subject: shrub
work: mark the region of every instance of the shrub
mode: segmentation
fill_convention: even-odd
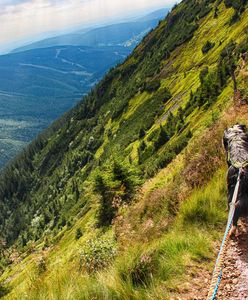
[[[215,45],[215,43],[212,43],[209,41],[208,40],[202,48],[202,53],[205,54],[211,50]]]
[[[240,20],[240,16],[239,12],[235,10],[235,11],[230,20],[230,25],[232,25]]]
[[[145,132],[144,128],[141,128],[139,132],[139,139],[142,139],[146,134],[146,130]]]
[[[76,241],[77,240],[79,240],[82,236],[83,235],[81,229],[79,228],[77,228],[75,236]]]
[[[102,174],[98,174],[95,178],[95,190],[99,195],[100,193],[100,206],[97,217],[99,226],[109,226],[111,223],[114,217],[116,212],[116,208],[113,205],[114,194],[106,180]]]
[[[188,131],[181,135],[171,143],[168,143],[168,145],[165,145],[165,148],[163,152],[158,155],[157,155],[156,159],[153,158],[145,167],[145,174],[148,178],[153,176],[157,173],[159,169],[166,167],[176,156],[178,154],[187,146],[189,140],[191,139],[192,135],[191,131]]]
[[[9,292],[9,288],[7,288],[4,284],[0,282],[0,298],[1,298],[8,294]]]
[[[165,88],[162,88],[158,91],[157,91],[155,95],[159,100],[160,101],[165,104],[172,96],[172,95],[168,89],[169,88],[163,87]]]
[[[141,164],[146,160],[152,156],[154,152],[154,147],[151,145],[148,146],[142,151],[141,152],[139,148],[138,150],[139,160],[139,164]]]
[[[120,265],[119,269],[119,273],[121,277],[125,282],[130,281],[132,285],[136,287],[141,286],[146,286],[150,283],[153,276],[158,269],[159,265],[158,264],[159,261],[156,252],[146,253],[147,252],[142,253],[139,249],[135,249],[137,250],[130,252],[127,258],[126,256],[124,262],[121,261],[122,265]]]
[[[203,84],[206,77],[209,73],[209,71],[208,67],[204,67],[201,71],[199,77],[201,84]],[[191,96],[192,98],[192,94],[191,92]]]
[[[80,269],[86,268],[85,269],[88,273],[95,272],[108,266],[111,261],[113,260],[116,255],[117,251],[116,249],[116,245],[114,241],[110,239],[106,239],[94,238],[96,239],[91,239],[86,242],[80,252]]]
[[[142,91],[146,91],[150,93],[151,93],[158,90],[159,89],[161,84],[160,85],[160,80],[156,79],[152,79],[154,80],[149,80],[144,83],[144,87],[143,85]]]
[[[39,257],[39,258],[37,262],[37,266],[38,274],[42,274],[47,270],[47,266],[45,257],[43,256]]]
[[[160,129],[158,137],[154,144],[155,150],[157,150],[162,146],[170,140],[168,139],[170,139],[168,134],[165,129],[161,126],[160,125]]]
[[[99,172],[95,178],[95,190],[100,196],[100,205],[98,215],[98,226],[109,226],[116,214],[120,206],[124,203],[129,203],[134,195],[137,187],[141,182],[139,175],[138,170],[129,164],[117,159],[114,162],[107,165]]]
[[[153,141],[157,138],[159,132],[159,128],[154,130],[149,134],[149,137],[148,135],[147,140],[148,142]]]
[[[147,146],[145,142],[146,141],[142,141],[139,146],[139,149],[138,147],[139,152],[143,152],[146,148]]]

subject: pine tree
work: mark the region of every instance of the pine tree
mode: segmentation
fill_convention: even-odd
[[[79,240],[82,236],[83,235],[81,229],[79,228],[77,228],[75,236],[76,241],[77,240]]]
[[[167,132],[166,131],[163,126],[160,126],[160,130],[158,136],[158,137],[154,144],[155,149],[157,150],[162,146],[169,141],[169,136]]]

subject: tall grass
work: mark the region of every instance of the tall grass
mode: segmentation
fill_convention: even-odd
[[[218,174],[214,176],[210,184],[203,190],[197,190],[191,195],[190,199],[184,202],[180,208],[179,217],[184,225],[185,226],[194,224],[200,226],[216,226],[223,225],[226,216],[224,212],[227,205],[226,196],[225,171],[221,169]]]
[[[149,244],[138,242],[131,245],[125,251],[121,252],[113,262],[107,269],[97,272],[91,274],[87,274],[79,271],[79,258],[70,263],[70,268],[58,268],[55,270],[48,270],[49,277],[45,275],[38,277],[31,283],[29,291],[21,299],[45,300],[43,299],[56,300],[112,300],[132,300],[171,299],[170,289],[176,290],[178,286],[184,277],[188,266],[196,265],[205,261],[209,261],[213,259],[213,240],[220,237],[221,233],[220,229],[224,226],[226,218],[225,207],[226,209],[225,171],[220,169],[207,186],[200,191],[196,189],[188,199],[183,202],[179,208],[178,214],[168,232],[163,235]]]

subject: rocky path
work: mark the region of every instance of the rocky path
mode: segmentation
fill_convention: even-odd
[[[239,235],[228,242],[227,250],[225,256],[225,263],[223,271],[223,276],[220,288],[218,294],[218,300],[248,300],[248,221],[242,220],[239,226]]]

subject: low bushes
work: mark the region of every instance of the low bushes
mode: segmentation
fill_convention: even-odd
[[[113,240],[110,239],[96,238],[95,239],[91,239],[85,242],[83,247],[80,252],[80,269],[84,269],[89,273],[95,272],[106,267],[113,259],[116,255],[116,245]]]

